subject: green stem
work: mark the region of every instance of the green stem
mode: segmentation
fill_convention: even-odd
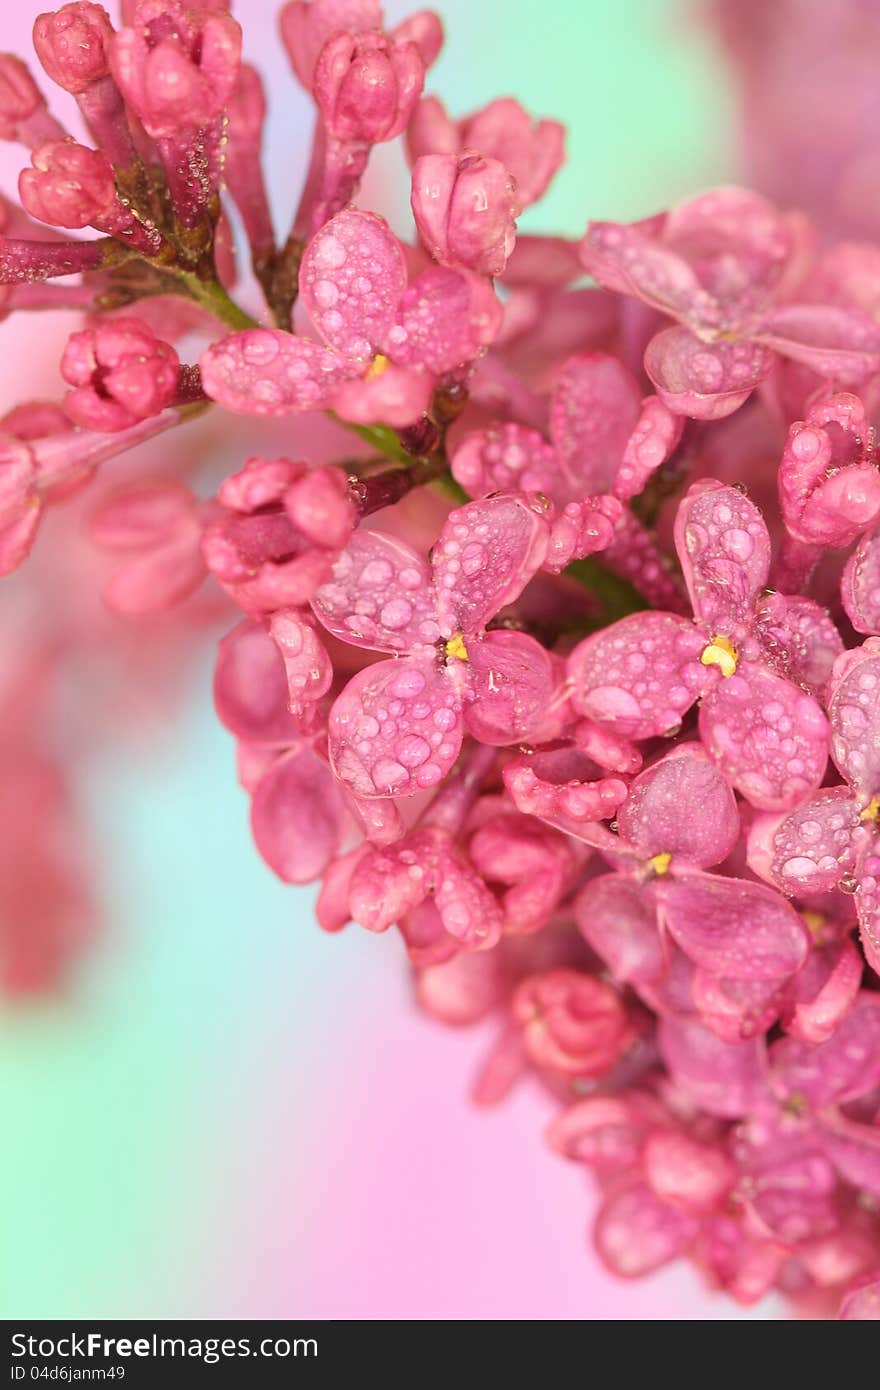
[[[204,281],[190,271],[177,272],[179,278],[186,287],[187,294],[221,322],[236,331],[260,327],[257,321],[244,311],[231,298],[220,283],[216,281]]]
[[[574,561],[565,568],[565,573],[590,592],[600,605],[601,621],[597,626],[605,626],[632,613],[644,610],[649,606],[640,593],[627,581],[612,573],[592,556]]]

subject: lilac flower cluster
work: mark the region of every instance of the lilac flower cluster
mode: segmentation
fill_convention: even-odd
[[[387,32],[377,0],[290,0],[280,12],[282,42],[316,109],[311,166],[288,234],[277,237],[261,171],[262,81],[241,58],[241,29],[224,4],[123,0],[121,28],[98,5],[79,0],[36,19],[34,47],[47,76],[76,99],[89,144],[67,135],[19,58],[0,57],[0,133],[31,151],[16,204],[2,204],[2,312],[63,307],[87,314],[59,356],[66,392],[58,404],[26,403],[5,420],[0,446],[0,571],[10,573],[27,559],[43,520],[134,446],[214,410],[249,418],[241,466],[204,497],[183,478],[143,476],[101,498],[89,522],[92,547],[115,557],[104,599],[117,614],[171,614],[210,577],[233,627],[220,643],[215,682],[217,714],[234,736],[257,847],[285,883],[320,881],[319,924],[401,933],[422,1008],[452,1025],[496,1017],[499,1037],[476,1085],[486,1103],[532,1074],[559,1100],[550,1145],[594,1174],[602,1194],[594,1240],[609,1269],[632,1278],[687,1254],[714,1284],[747,1303],[776,1288],[794,1297],[842,1296],[841,1318],[880,1317],[880,471],[873,423],[880,411],[880,253],[863,243],[823,244],[808,219],[741,188],[720,187],[634,225],[591,220],[581,241],[516,233],[521,211],[540,198],[563,161],[563,129],[502,98],[459,120],[422,89],[444,35],[428,11]],[[372,147],[400,136],[410,158],[414,235],[406,241],[356,199]],[[318,411],[333,419],[332,460],[259,454],[261,421],[300,416],[301,439],[314,438]],[[232,211],[246,238],[250,271],[236,269]],[[182,340],[199,342],[198,361],[180,361]]]

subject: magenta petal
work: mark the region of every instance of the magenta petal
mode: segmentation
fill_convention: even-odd
[[[827,1157],[833,1164],[839,1176],[861,1193],[880,1199],[880,1129],[875,1125],[861,1124],[836,1115],[828,1117],[823,1127],[822,1146]]]
[[[530,635],[514,631],[495,630],[469,643],[468,680],[463,711],[465,727],[476,738],[485,744],[501,746],[526,740],[545,715],[554,684],[554,669],[550,653]]]
[[[245,621],[234,628],[219,644],[214,680],[214,698],[218,715],[224,726],[239,738],[258,743],[282,745],[290,743],[299,737],[298,726],[288,707],[288,686],[283,662],[276,645],[261,624]]]
[[[700,1024],[664,1018],[659,1024],[658,1040],[661,1053],[674,1081],[684,1089],[697,1105],[711,1114],[731,1118],[742,1116],[755,1109],[766,1092],[759,1045],[755,1040],[733,1043],[724,1042]]]
[[[338,787],[327,765],[308,748],[304,747],[283,755],[273,762],[259,782],[253,798],[251,814],[252,833],[261,856],[284,882],[304,885],[319,877],[339,848],[343,821],[343,809]]]
[[[786,894],[803,896],[827,891],[835,887],[842,876],[852,868],[854,860],[853,832],[858,825],[859,804],[847,786],[820,789],[808,801],[784,816],[757,816],[750,829],[748,845],[748,861],[751,868]]]
[[[841,596],[844,608],[856,631],[863,634],[880,634],[880,531],[862,539],[846,563],[841,580]]]
[[[628,499],[640,494],[653,474],[670,456],[680,440],[684,423],[681,416],[674,413],[656,396],[649,396],[642,403],[639,417],[627,442],[614,484],[614,495],[622,499]]]
[[[822,781],[827,763],[828,724],[816,700],[793,684],[754,664],[742,662],[734,675],[719,680],[702,701],[699,719],[700,735],[707,749],[733,785],[755,807],[762,810],[786,810],[815,790]]]
[[[638,1183],[608,1197],[598,1215],[594,1230],[594,1239],[597,1250],[605,1265],[616,1275],[623,1278],[642,1277],[668,1263],[686,1251],[698,1235],[699,1223],[695,1216],[661,1201],[646,1184]]]
[[[300,295],[310,319],[322,338],[346,358],[368,363],[392,322],[406,285],[406,266],[402,248],[385,221],[373,214],[349,208],[327,222],[309,243],[302,260],[299,276]]]
[[[499,610],[516,599],[540,567],[546,554],[549,527],[543,510],[526,496],[510,494],[482,499],[451,511],[446,520],[430,557],[437,596],[437,615],[444,635],[478,633]]]
[[[830,1234],[838,1228],[838,1217],[835,1208],[835,1174],[827,1157],[814,1150],[798,1154],[760,1173],[753,1179],[756,1189],[750,1204],[754,1213],[769,1233],[790,1244],[817,1238]]]
[[[444,843],[438,857],[434,890],[434,902],[446,932],[468,950],[489,950],[498,943],[502,928],[502,913],[493,895],[462,854],[452,845]]]
[[[829,1040],[816,1046],[809,1046],[790,1038],[780,1039],[770,1047],[770,1061],[775,1086],[781,1094],[802,1096],[815,1111],[834,1104],[840,1105],[871,1092],[880,1082],[880,995],[863,991]]]
[[[880,791],[880,644],[880,639],[869,638],[862,646],[841,656],[835,664],[830,683],[827,706],[831,732],[831,755],[836,765],[864,804]]]
[[[575,915],[579,929],[588,943],[610,969],[616,979],[625,983],[650,984],[659,980],[665,971],[664,951],[657,925],[656,907],[652,893],[631,877],[618,873],[601,875],[587,883],[576,900]]]
[[[783,1023],[790,1036],[808,1044],[823,1043],[829,1039],[848,1012],[860,988],[863,972],[863,960],[857,948],[848,936],[838,944],[815,949],[792,982],[793,1004]]]
[[[352,374],[353,368],[341,355],[310,340],[276,329],[250,329],[243,332],[228,334],[206,350],[200,358],[201,380],[206,394],[230,411],[247,415],[274,416],[321,408],[326,404],[328,393],[333,386]]]
[[[452,475],[472,497],[480,497],[495,491],[518,491],[541,492],[554,499],[560,498],[563,481],[555,451],[538,432],[514,422],[506,422],[466,435],[456,449],[452,462]]]
[[[562,464],[578,496],[611,491],[627,444],[639,418],[641,401],[637,383],[618,359],[603,353],[590,353],[571,358],[564,364],[552,397],[550,420],[551,436]]]
[[[772,365],[772,354],[759,344],[748,340],[704,342],[684,327],[672,327],[662,331],[652,338],[645,352],[644,367],[659,397],[674,413],[702,420],[718,420],[736,411],[767,375]]]
[[[737,1042],[764,1034],[777,1019],[784,1001],[785,982],[719,978],[709,971],[694,969],[691,981],[691,991],[693,1003],[702,1023],[725,1042]]]
[[[586,1164],[600,1172],[618,1173],[637,1163],[647,1131],[663,1116],[663,1111],[652,1096],[630,1091],[622,1096],[595,1096],[574,1103],[557,1115],[548,1128],[546,1137],[550,1147],[568,1159]]]
[[[663,879],[656,888],[662,923],[690,961],[719,978],[771,981],[793,974],[807,957],[809,941],[805,925],[793,908],[773,890],[751,882],[691,872],[685,877]]]
[[[880,1320],[880,1271],[875,1270],[852,1285],[843,1299],[838,1316],[839,1320]]]
[[[597,722],[612,724],[624,737],[640,739],[662,734],[677,727],[685,713],[699,696],[708,678],[699,658],[705,643],[691,622],[670,613],[651,611],[630,615],[580,642],[568,658],[568,674],[573,687],[572,702],[579,713]]]
[[[620,851],[621,858],[630,861],[631,853],[605,827],[595,823],[611,818],[627,796],[627,784],[618,777],[604,777],[594,781],[596,766],[574,746],[539,751],[512,759],[502,771],[505,786],[515,806],[523,815],[534,816],[588,843],[613,852]]]
[[[880,328],[873,318],[857,309],[846,309],[831,305],[791,304],[775,308],[762,320],[756,340],[785,356],[806,366],[818,374],[846,386],[856,385],[880,370]]]
[[[493,341],[500,327],[503,314],[502,307],[490,283],[469,272],[433,267],[424,272],[410,285],[401,298],[394,324],[387,331],[381,345],[389,357],[398,364],[419,367],[438,375],[471,361]]]
[[[367,667],[352,678],[334,703],[329,716],[329,745],[332,766],[338,777],[361,797],[408,795],[437,786],[456,761],[462,740],[460,697],[452,676],[432,658],[404,658]]]
[[[740,824],[734,796],[726,780],[699,744],[685,743],[672,750],[634,779],[627,800],[618,813],[619,833],[645,859],[661,853],[671,853],[673,857],[702,868],[720,863],[732,850],[738,839]]]
[[[335,636],[354,645],[389,652],[407,652],[420,646],[433,646],[440,636],[429,569],[424,560],[404,542],[386,533],[362,528],[355,532],[334,565],[332,578],[318,589],[312,601],[313,610],[325,628]]]
[[[735,636],[735,629],[730,625],[750,621],[756,595],[766,585],[770,562],[770,540],[766,525],[757,507],[737,489],[708,479],[693,484],[678,507],[675,524],[675,543],[696,618],[704,623],[712,636],[719,634]]]
[[[875,855],[870,855],[862,862],[858,878],[856,906],[860,932],[860,940],[868,963],[875,973],[880,977],[880,859]]]

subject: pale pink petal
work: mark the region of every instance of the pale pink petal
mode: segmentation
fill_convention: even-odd
[[[544,193],[551,179],[564,160],[564,127],[558,122],[550,120],[534,121],[514,98],[497,98],[462,123],[462,145],[498,159],[506,166],[516,181],[517,193],[523,207],[536,202]]]
[[[367,841],[371,844],[383,847],[396,842],[405,836],[406,827],[396,803],[391,798],[360,797],[349,788],[347,792],[347,805]]]
[[[791,304],[775,308],[762,319],[756,340],[786,357],[803,364],[820,375],[846,386],[857,385],[880,370],[880,327],[873,318],[857,309],[846,309],[830,305]]]
[[[712,1144],[700,1142],[685,1133],[670,1129],[655,1129],[649,1134],[645,1145],[643,1161],[647,1182],[660,1200],[682,1210],[698,1214],[711,1212],[723,1203],[737,1176],[735,1167],[720,1148]]]
[[[733,638],[739,625],[751,623],[756,595],[766,585],[770,562],[770,538],[760,511],[740,490],[711,480],[701,480],[692,486],[678,507],[675,524],[675,544],[697,620],[703,622],[711,637],[720,634]]]
[[[509,494],[475,501],[450,512],[430,556],[437,596],[437,615],[444,635],[478,633],[499,610],[516,599],[541,565],[546,553],[549,527],[543,509],[526,495]]]
[[[758,810],[788,810],[820,786],[827,765],[828,743],[828,724],[817,702],[793,683],[751,663],[741,663],[733,676],[720,678],[702,701],[699,718],[701,740],[733,786]]]
[[[814,1046],[807,1045],[792,1038],[783,1038],[771,1045],[770,1061],[775,1088],[783,1095],[800,1095],[816,1111],[830,1105],[840,1105],[871,1092],[880,1082],[880,995],[863,991],[828,1041]]]
[[[841,656],[835,665],[830,684],[827,708],[831,731],[831,755],[836,765],[865,804],[880,791],[880,665],[880,639],[869,638],[857,649]]]
[[[550,431],[559,458],[577,495],[611,492],[625,450],[640,414],[640,393],[636,382],[617,358],[603,353],[588,353],[569,359],[562,368],[551,402]]]
[[[401,297],[393,325],[388,328],[380,345],[390,358],[401,365],[419,367],[439,375],[475,359],[494,339],[500,327],[503,314],[502,306],[489,282],[465,271],[434,267],[423,272]]]
[[[230,411],[248,415],[267,416],[284,415],[323,407],[333,386],[352,374],[354,367],[339,354],[310,340],[277,329],[250,329],[242,332],[228,334],[206,350],[200,358],[202,384],[206,394]]]
[[[495,491],[519,491],[540,492],[555,500],[560,498],[563,481],[555,451],[537,431],[529,429],[515,422],[506,422],[466,435],[456,448],[451,465],[453,476],[472,497],[480,497]]]
[[[304,885],[319,877],[339,848],[343,822],[342,802],[337,784],[327,765],[308,748],[301,748],[279,758],[272,764],[258,784],[252,801],[251,826],[255,842],[263,859],[284,882]]]
[[[445,1023],[456,1025],[468,1025],[478,1021],[501,1003],[504,997],[506,982],[500,959],[500,953],[496,951],[459,952],[449,960],[428,966],[417,973],[415,985],[417,1002],[427,1013]]]
[[[618,1173],[636,1164],[646,1136],[650,1128],[664,1115],[661,1106],[648,1094],[631,1091],[622,1096],[596,1096],[576,1102],[565,1109],[551,1122],[546,1135],[550,1147],[568,1159],[586,1164],[600,1172]]]
[[[678,726],[682,717],[698,697],[707,682],[707,669],[699,661],[705,642],[691,622],[668,613],[647,612],[630,615],[582,641],[573,650],[568,661],[568,674],[573,687],[572,701],[578,712],[597,722],[610,724],[625,737],[639,739],[666,733]]]
[[[703,288],[693,270],[681,256],[661,245],[654,239],[661,219],[657,218],[652,224],[631,225],[609,222],[591,222],[580,247],[582,264],[603,288],[638,297],[645,303],[686,323],[715,325],[718,321],[719,309],[716,299]]]
[[[341,419],[356,424],[385,424],[395,428],[403,428],[416,422],[430,408],[434,387],[433,377],[420,369],[400,367],[390,362],[378,375],[353,378],[339,382],[328,392],[328,404]]]
[[[684,327],[672,327],[657,334],[649,343],[644,358],[645,370],[661,400],[675,413],[702,420],[717,420],[731,414],[738,409],[769,372],[772,365],[772,355],[763,345],[747,340],[704,342]]]
[[[103,600],[112,611],[125,615],[143,615],[157,613],[183,600],[195,591],[205,577],[206,570],[198,542],[202,528],[196,526],[195,532],[172,539],[126,562],[105,584],[102,591]]]
[[[704,868],[720,863],[731,852],[739,836],[740,824],[735,799],[728,783],[699,744],[685,743],[674,749],[637,776],[631,785],[628,797],[618,814],[619,833],[645,860],[662,853],[670,853],[676,859]]]
[[[613,486],[614,495],[622,499],[629,499],[641,493],[656,470],[668,460],[680,440],[684,423],[681,415],[673,413],[657,396],[649,396],[642,402],[640,414],[626,444]]]
[[[501,909],[495,898],[461,852],[450,842],[444,842],[438,855],[433,900],[446,932],[468,950],[488,950],[497,944],[502,932],[503,921]]]
[[[784,816],[759,815],[752,823],[748,841],[748,861],[751,868],[786,894],[802,896],[830,890],[852,869],[855,856],[853,833],[859,823],[859,804],[847,786],[820,789],[808,801]]]
[[[298,726],[288,707],[288,688],[284,665],[277,647],[262,624],[245,621],[234,628],[219,644],[214,680],[214,700],[221,723],[239,738],[254,742],[279,745],[289,744],[299,737]]]
[[[880,533],[875,532],[861,540],[847,562],[841,580],[841,597],[844,608],[855,630],[863,634],[880,634]]]
[[[650,1273],[686,1252],[698,1235],[699,1223],[696,1217],[659,1199],[646,1184],[639,1183],[607,1197],[598,1215],[594,1229],[594,1241],[600,1258],[612,1273],[622,1278],[638,1278]]]
[[[281,656],[287,680],[289,709],[298,713],[317,700],[330,689],[333,677],[333,667],[327,652],[313,625],[304,619],[297,610],[279,610],[270,617],[269,633]]]
[[[302,302],[319,335],[345,358],[367,365],[387,333],[406,285],[406,266],[402,248],[383,218],[370,213],[348,208],[327,222],[308,244],[299,271],[299,289]]]
[[[786,901],[770,888],[747,881],[690,872],[686,877],[662,879],[657,885],[656,892],[663,926],[693,963],[718,977],[770,982],[793,974],[807,958],[809,940],[803,920]]]
[[[338,777],[357,794],[365,797],[410,795],[437,786],[458,758],[462,737],[460,695],[451,674],[430,658],[406,658],[367,667],[352,678],[332,707],[329,720],[330,761]]]
[[[403,541],[386,533],[362,528],[356,531],[334,566],[332,578],[318,589],[312,601],[313,611],[327,630],[344,642],[381,651],[404,652],[436,643],[440,635],[429,568],[423,559]]]
[[[653,893],[628,876],[617,873],[603,875],[588,882],[575,902],[575,917],[582,935],[609,968],[615,978],[625,983],[654,983],[662,977],[666,966],[664,951],[657,924],[657,916]]]
[[[735,309],[745,300],[749,303],[763,299],[776,288],[794,250],[793,235],[789,216],[781,213],[766,199],[751,190],[735,186],[721,186],[680,203],[668,212],[663,230],[663,241],[697,270],[702,284],[711,290],[723,302],[730,302]]]
[[[354,872],[362,857],[369,852],[369,846],[361,844],[353,850],[332,859],[325,870],[316,903],[315,913],[318,924],[325,932],[336,932],[342,930],[351,920],[349,905],[350,884]]]
[[[766,1091],[759,1046],[755,1040],[733,1043],[724,1042],[701,1024],[664,1018],[659,1022],[658,1037],[660,1050],[674,1081],[682,1087],[696,1104],[711,1114],[732,1118],[745,1115],[755,1109]]]
[[[496,630],[470,642],[468,649],[467,685],[463,710],[465,728],[482,743],[501,746],[526,740],[538,726],[544,715],[553,689],[555,673],[550,653],[531,636],[517,631]]]

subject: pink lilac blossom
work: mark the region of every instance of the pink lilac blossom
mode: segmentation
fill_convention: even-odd
[[[322,930],[399,931],[420,1008],[450,1026],[494,1020],[494,1040],[474,1085],[475,1099],[492,1104],[529,1076],[555,1101],[550,1147],[593,1173],[599,1197],[593,1240],[609,1271],[633,1279],[682,1256],[743,1304],[776,1290],[803,1306],[836,1299],[842,1319],[880,1318],[880,485],[875,436],[880,400],[880,250],[868,244],[820,244],[804,211],[740,188],[717,188],[629,225],[590,217],[583,241],[517,232],[520,211],[540,200],[563,160],[563,129],[503,96],[457,122],[422,85],[444,39],[440,19],[424,10],[387,32],[376,0],[294,0],[280,10],[281,39],[316,112],[311,163],[289,234],[279,240],[261,156],[268,97],[257,68],[240,62],[242,30],[226,5],[127,0],[120,29],[100,6],[79,0],[37,17],[33,43],[47,78],[75,98],[83,129],[68,135],[20,59],[0,58],[0,134],[31,153],[15,203],[1,204],[1,313],[61,307],[87,316],[58,346],[58,400],[23,402],[0,421],[0,574],[18,570],[26,601],[0,666],[6,772],[0,806],[0,984],[11,994],[54,987],[89,939],[95,919],[53,707],[75,651],[96,654],[112,700],[158,704],[149,660],[178,667],[225,623],[214,670],[216,714],[232,735],[257,850],[283,883],[321,882],[315,915]],[[356,200],[374,146],[401,139],[410,162],[412,225],[398,227]],[[730,38],[752,63],[753,6]],[[30,617],[39,602],[52,622],[39,640]],[[280,417],[286,441],[267,435],[261,417]],[[237,286],[236,249],[255,273]],[[179,443],[203,419],[198,449]],[[234,248],[233,202],[246,244]]]

